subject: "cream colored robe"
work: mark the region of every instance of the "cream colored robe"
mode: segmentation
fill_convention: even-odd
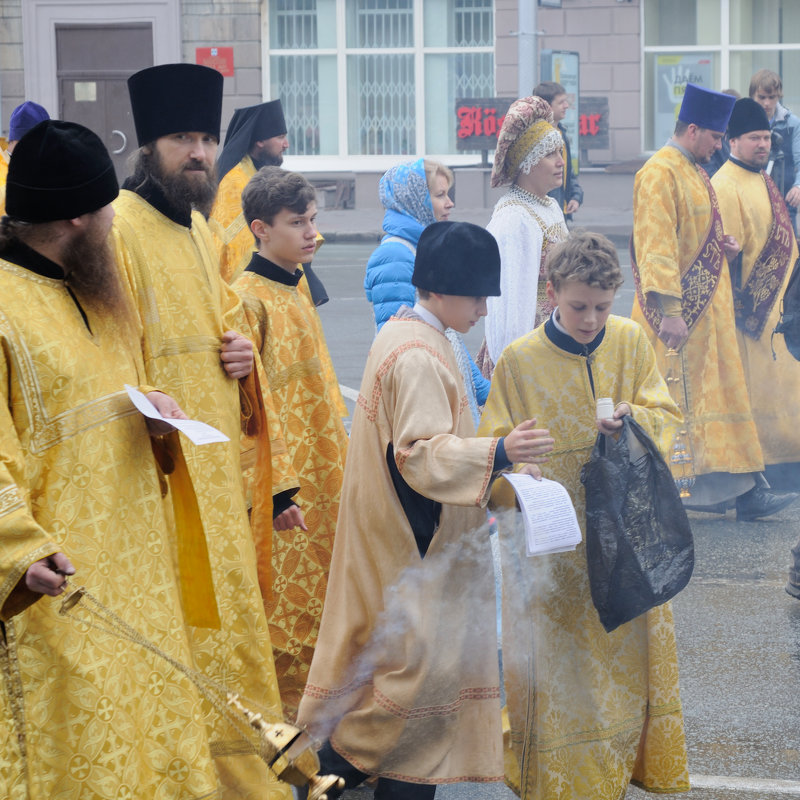
[[[352,428],[327,596],[317,645],[298,719],[320,739],[329,738],[334,748],[361,771],[403,781],[431,783],[502,780],[501,734],[492,560],[484,510],[491,479],[496,440],[468,438],[475,433],[462,381],[451,346],[445,336],[406,309],[404,318],[390,320],[378,334],[368,358]],[[423,559],[391,479],[385,456],[392,442],[400,474],[413,489],[443,504],[439,527]]]
[[[771,336],[780,315],[780,301],[798,255],[797,242],[793,241],[791,255],[778,296],[759,339],[746,336],[737,328],[736,333],[751,405],[765,461],[767,465],[800,461],[800,405],[794,400],[800,397],[800,363],[790,355],[782,335]],[[773,223],[773,213],[764,179],[760,173],[753,173],[728,160],[712,178],[720,205],[725,233],[734,236],[743,248],[741,285],[750,279],[753,267],[765,244]]]
[[[744,374],[734,332],[735,327],[731,283],[727,263],[723,263],[718,284],[712,299],[681,351],[687,406],[684,411],[693,450],[695,475],[718,472],[737,474],[763,471],[763,458],[749,402]],[[706,185],[692,162],[675,147],[665,146],[650,158],[636,175],[633,202],[635,251],[645,297],[651,292],[682,298],[681,276],[688,268],[705,237],[711,217],[710,199]],[[654,348],[661,373],[667,375],[666,348],[645,318],[635,298],[631,317],[642,325]]]
[[[122,386],[144,382],[142,362],[127,330],[86,308],[91,331],[63,283],[0,260],[0,581],[0,608],[32,562],[62,550],[78,570],[70,584],[87,588],[96,598],[173,658],[191,664],[190,644],[184,627],[176,573],[170,556],[174,543],[164,515],[160,484],[144,420],[131,403]],[[8,621],[0,645],[0,796],[7,800],[97,800],[101,798],[186,799],[212,796],[219,787],[197,692],[188,680],[147,650],[57,613],[62,599],[43,597]]]
[[[147,381],[172,394],[190,418],[199,419],[225,432],[231,442],[184,448],[200,506],[222,621],[222,629],[190,628],[194,664],[213,679],[261,705],[274,720],[282,714],[266,618],[258,580],[255,549],[247,515],[239,459],[240,409],[240,382],[228,378],[219,359],[223,331],[245,327],[241,305],[235,293],[221,280],[214,245],[205,221],[199,213],[193,213],[191,229],[173,222],[133,192],[123,190],[114,204],[116,212],[113,228],[117,259],[128,280],[144,329],[143,346]],[[230,798],[280,798],[289,796],[288,786],[276,783],[260,759],[247,753],[240,736],[220,715],[204,704],[214,754]]]
[[[653,792],[687,791],[689,787],[672,610],[668,602],[606,634],[591,600],[584,542],[575,551],[527,558],[522,529],[499,520],[503,586],[503,665],[510,730],[506,737],[506,782],[525,800],[620,800],[631,780]],[[562,484],[569,491],[581,528],[585,530],[585,495],[579,476],[596,439],[595,396],[629,403],[634,417],[662,450],[671,439],[679,414],[658,371],[655,356],[641,328],[630,320],[610,315],[603,340],[592,355],[593,393],[585,359],[557,347],[546,335],[544,325],[507,347],[498,361],[478,434],[502,437],[525,419],[537,418],[537,427],[548,428],[556,445],[542,469],[545,476]],[[513,507],[513,498],[506,481],[497,480],[492,499]]]

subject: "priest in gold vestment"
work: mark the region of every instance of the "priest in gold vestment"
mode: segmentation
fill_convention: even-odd
[[[741,254],[731,261],[733,275],[737,338],[750,400],[764,457],[767,478],[773,487],[800,488],[800,405],[786,400],[800,396],[800,365],[789,352],[782,336],[771,336],[780,316],[781,299],[798,255],[798,248],[784,200],[769,176],[763,170],[769,158],[771,142],[769,123],[763,108],[751,98],[741,98],[735,105],[728,128],[732,155],[711,180],[719,201],[725,233],[734,236],[742,248]]]
[[[7,800],[131,798],[168,800],[216,797],[220,788],[195,687],[182,675],[142,647],[58,613],[67,574],[171,658],[190,665],[191,657],[178,574],[172,563],[173,534],[165,519],[160,484],[145,422],[128,397],[123,384],[146,385],[135,320],[106,244],[118,184],[110,158],[98,136],[76,124],[46,121],[20,139],[9,171],[8,210],[0,235],[0,588],[0,795]]]
[[[734,101],[733,97],[688,83],[673,138],[646,162],[635,177],[632,261],[636,290],[632,318],[642,324],[654,347],[662,375],[677,378],[676,389],[685,419],[695,481],[685,505],[696,510],[724,514],[729,505],[735,505],[738,520],[749,521],[773,514],[795,499],[770,493],[763,475],[764,461],[736,340],[732,290],[726,253],[732,254],[739,246],[724,231],[715,192],[701,166],[719,149]],[[677,350],[674,368],[667,362],[669,350]]]
[[[260,170],[246,186],[242,200],[247,227],[257,235],[261,245],[234,286],[242,298],[251,323],[252,337],[263,364],[276,409],[282,422],[282,432],[301,486],[296,499],[304,513],[305,526],[295,526],[293,519],[283,519],[290,509],[276,508],[276,530],[273,540],[273,592],[266,605],[284,714],[290,719],[295,719],[314,651],[325,594],[337,520],[347,442],[342,416],[347,415],[316,307],[300,285],[305,275],[299,265],[313,259],[316,244],[316,208],[314,188],[300,175],[272,166]]]
[[[270,551],[271,512],[265,520],[263,504],[271,504],[271,476],[262,468],[254,494],[253,534],[248,523],[239,456],[240,405],[256,408],[260,395],[245,391],[253,361],[251,342],[232,330],[245,323],[239,297],[221,280],[213,241],[203,216],[193,206],[209,211],[216,184],[211,178],[219,131],[223,76],[215,70],[188,63],[147,68],[128,79],[140,151],[134,174],[127,179],[115,205],[114,238],[118,262],[129,284],[144,329],[143,344],[147,380],[172,392],[188,416],[209,423],[230,437],[230,442],[187,448],[187,463],[197,491],[222,621],[222,629],[190,628],[190,637],[196,667],[263,708],[268,717],[280,717],[281,709],[266,618],[257,575],[257,556]],[[204,708],[217,764],[229,798],[279,798],[288,796],[288,788],[276,784],[263,764],[211,707]]]
[[[506,782],[524,800],[620,800],[632,782],[652,792],[681,792],[689,789],[673,617],[669,602],[607,633],[591,600],[584,541],[573,551],[528,557],[521,524],[510,523],[507,516],[499,518],[503,605],[502,650],[508,717],[506,737]],[[612,435],[623,425],[618,416],[630,413],[664,452],[681,417],[657,368],[655,354],[639,324],[608,314],[622,277],[613,243],[597,234],[575,232],[548,255],[548,299],[557,307],[545,323],[505,348],[495,369],[478,436],[503,436],[523,420],[533,418],[556,442],[542,473],[567,488],[581,527],[585,531],[585,498],[580,469],[589,459],[598,431]],[[616,419],[595,423],[597,397],[613,398]],[[515,506],[508,483],[497,480],[491,497],[499,506]]]
[[[220,254],[220,269],[223,279],[228,283],[233,283],[247,266],[256,247],[254,238],[243,215],[241,196],[246,184],[261,167],[270,165],[279,166],[283,163],[283,153],[288,147],[287,129],[281,101],[275,100],[253,106],[236,109],[227,130],[223,151],[217,163],[219,188],[209,221]]]

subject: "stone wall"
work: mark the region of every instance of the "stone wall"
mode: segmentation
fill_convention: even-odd
[[[233,46],[235,76],[225,78],[222,120],[224,132],[235,108],[260,103],[262,99],[261,78],[261,34],[262,28],[261,9],[262,3],[257,0],[181,0],[183,60],[190,63],[196,62],[195,51],[196,47],[223,46]]]

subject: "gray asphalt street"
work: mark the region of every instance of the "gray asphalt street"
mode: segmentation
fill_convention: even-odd
[[[696,569],[689,585],[674,601],[681,674],[681,687],[693,790],[687,796],[696,800],[757,800],[800,796],[800,603],[784,593],[791,548],[800,536],[800,503],[763,523],[737,523],[733,511],[723,518],[690,513],[696,541]],[[340,383],[345,387],[351,409],[374,330],[373,316],[362,289],[364,267],[374,244],[325,244],[313,264],[325,284],[332,301],[319,309]],[[509,800],[515,796],[503,786],[461,785],[439,788],[436,800]],[[614,313],[629,314],[633,293],[627,252],[619,252],[626,280],[615,302]],[[482,339],[482,330],[473,330],[466,339],[470,350],[476,352]],[[347,794],[353,800],[369,800],[371,792],[364,789]],[[646,794],[631,787],[625,798],[641,800]]]

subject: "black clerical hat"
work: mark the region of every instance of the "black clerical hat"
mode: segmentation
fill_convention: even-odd
[[[500,257],[498,245],[493,235],[481,226],[464,222],[443,221],[433,223],[424,229],[418,242],[412,280],[412,284],[420,289],[443,294],[480,297],[500,295]]]
[[[253,106],[236,109],[227,130],[223,151],[219,158],[217,168],[220,181],[249,151],[255,142],[287,134],[287,127],[281,101],[273,100]]]
[[[744,134],[756,131],[770,131],[770,125],[765,111],[756,101],[748,97],[737,100],[733,108],[729,122],[727,132],[729,139],[736,138]]]
[[[9,163],[6,191],[6,213],[12,218],[31,223],[40,223],[73,218],[96,211],[114,200],[119,192],[115,171],[106,147],[95,133],[76,123],[53,120],[46,120],[36,125],[19,139]]]
[[[216,70],[202,65],[179,63],[150,67],[137,72],[128,79],[128,86],[139,147],[148,144],[163,136],[181,132],[204,132],[219,138],[221,119],[223,84],[223,75]]]

